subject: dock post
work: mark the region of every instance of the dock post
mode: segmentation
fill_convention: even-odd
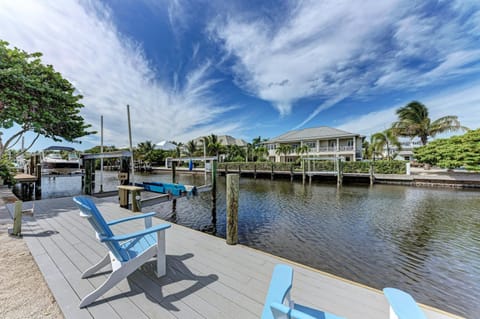
[[[172,183],[175,184],[176,182],[176,164],[178,164],[174,161],[173,160],[171,164],[172,168]],[[175,213],[176,211],[176,207],[177,201],[178,200],[174,199],[172,201],[172,212]]]
[[[238,243],[238,213],[239,191],[239,174],[228,174],[227,177],[226,193],[227,201],[227,219],[226,242],[230,245],[234,245]]]
[[[22,201],[17,201],[15,202],[14,211],[14,223],[12,233],[12,235],[19,236],[21,235],[22,215]]]
[[[41,196],[41,181],[42,177],[41,172],[41,166],[40,161],[37,161],[36,168],[35,177],[36,175],[35,188],[35,192],[36,194],[34,195],[35,197],[36,198]]]
[[[83,192],[87,195],[92,195],[92,160],[88,159],[89,160],[84,160],[85,171],[84,186]]]
[[[212,206],[211,209],[212,221],[212,225],[215,227],[214,232],[216,232],[216,221],[217,223],[216,214],[216,208],[217,188],[217,161],[213,160],[211,165],[212,179],[211,201]]]
[[[274,164],[272,161],[271,166],[271,180],[274,180]]]
[[[370,186],[374,186],[373,185],[375,181],[374,172],[374,167],[373,163],[370,163],[370,167],[369,171],[370,175]]]
[[[337,161],[337,187],[341,187],[343,182],[343,174],[342,163],[341,158],[338,158]]]
[[[293,163],[290,167],[290,175],[291,183],[293,182],[294,178],[294,174],[293,170],[294,172]]]
[[[305,161],[306,160],[302,159],[302,166],[303,170],[302,175],[302,184],[305,185],[306,179],[306,172]]]
[[[257,176],[256,171],[256,164],[254,164],[254,178],[255,180]]]

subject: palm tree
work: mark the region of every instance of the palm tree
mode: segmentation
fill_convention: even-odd
[[[251,144],[253,149],[252,152],[255,158],[252,159],[255,160],[255,161],[264,156],[268,154],[267,148],[265,146],[264,142],[268,141],[267,137],[262,139],[261,136],[259,136],[253,139]]]
[[[185,145],[181,142],[178,142],[172,141],[172,144],[176,145],[176,149],[173,151],[176,158],[180,158],[181,157],[181,153],[182,147]]]
[[[374,151],[372,143],[371,145],[366,139],[362,144],[362,155],[363,159],[368,159],[372,158],[373,153]]]
[[[213,155],[215,155],[218,159],[219,153],[223,150],[223,146],[219,141],[217,135],[213,134],[209,135],[211,136],[206,137],[207,141],[207,150],[208,154]]]
[[[266,147],[263,145],[256,147],[253,151],[255,156],[255,160],[258,161],[259,158],[263,158],[266,155],[268,155],[268,151]]]
[[[417,101],[413,101],[403,107],[398,109],[396,113],[398,116],[398,122],[393,123],[392,127],[396,135],[410,137],[419,137],[423,146],[426,144],[429,136],[433,137],[440,133],[461,130],[468,130],[468,128],[461,126],[457,116],[445,116],[433,121],[429,117],[428,110],[425,105]]]
[[[397,153],[393,153],[393,147],[395,147],[397,151],[401,151],[401,144],[398,139],[398,138],[394,133],[394,129],[388,129],[384,131],[376,133],[371,136],[371,144],[374,154],[383,154],[384,149],[386,149],[387,157],[390,160],[395,158],[396,154]]]
[[[300,158],[302,159],[302,166],[303,164],[303,154],[307,154],[308,156],[309,149],[310,149],[308,145],[304,144],[302,145],[301,146],[297,148],[297,153],[300,154]]]
[[[147,141],[139,143],[137,146],[138,157],[143,160],[147,162],[153,162],[156,156],[155,155],[155,146],[152,142],[147,140]]]
[[[276,152],[276,154],[281,156],[283,153],[284,157],[284,162],[286,162],[286,155],[290,153],[292,149],[291,145],[288,145],[284,144],[277,147]]]
[[[194,154],[197,150],[197,146],[194,140],[189,140],[191,141],[187,142],[186,149],[187,147],[187,152],[190,157],[194,156]]]

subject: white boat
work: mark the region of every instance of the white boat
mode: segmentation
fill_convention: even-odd
[[[77,153],[74,148],[59,146],[52,146],[42,151],[41,168],[42,166],[42,175],[57,175],[74,174],[81,173],[80,164],[79,158]],[[62,156],[62,152],[67,152],[66,157]]]

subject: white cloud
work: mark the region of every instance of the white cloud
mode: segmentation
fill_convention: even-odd
[[[52,65],[75,85],[84,97],[82,103],[86,105],[80,114],[99,131],[100,115],[104,115],[105,144],[123,145],[128,143],[126,105],[130,103],[133,128],[134,143],[149,139],[157,142],[163,139],[176,140],[186,140],[201,135],[210,134],[213,127],[224,133],[229,133],[241,127],[241,123],[226,123],[219,120],[221,114],[232,109],[219,104],[211,94],[212,87],[216,82],[210,78],[210,63],[207,61],[189,73],[187,84],[180,88],[174,84],[170,87],[157,79],[155,71],[144,56],[141,47],[118,32],[110,17],[109,9],[94,2],[82,2],[82,5],[73,0],[51,1],[30,1],[3,1],[0,5],[0,37],[11,44],[30,52],[37,51],[44,53],[43,61]],[[90,137],[85,140],[95,141],[98,137]]]
[[[279,26],[266,19],[256,19],[236,13],[224,21],[216,20],[210,28],[224,48],[227,55],[235,59],[234,71],[239,85],[249,92],[272,103],[282,116],[288,115],[297,101],[309,97],[324,99],[299,126],[303,126],[317,116],[321,111],[333,106],[346,97],[360,97],[382,90],[413,89],[434,84],[466,74],[471,74],[479,70],[471,64],[480,62],[479,44],[474,41],[477,37],[470,32],[469,25],[478,26],[478,13],[466,17],[467,7],[471,10],[476,10],[474,4],[450,5],[444,4],[447,14],[432,15],[422,4],[399,1],[365,1],[359,2],[330,0],[295,2],[297,6],[290,9],[290,14]]]
[[[428,97],[421,101],[426,105],[429,111],[429,117],[434,120],[447,115],[456,115],[463,126],[465,126],[471,129],[476,129],[480,128],[480,82],[470,84],[468,87],[458,88]],[[397,120],[396,111],[399,108],[405,106],[409,101],[404,103],[386,107],[379,111],[372,112],[355,118],[350,119],[338,127],[340,129],[369,136],[374,133],[382,131],[389,128],[393,122]]]

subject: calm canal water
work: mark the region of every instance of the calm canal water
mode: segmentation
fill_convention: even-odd
[[[417,301],[470,318],[476,318],[480,312],[480,191],[475,191],[408,187],[387,185],[363,186],[345,186],[338,191],[334,185],[321,184],[303,185],[297,182],[292,183],[288,181],[240,178],[239,239],[240,243],[379,289],[388,286],[398,287],[411,293]],[[202,193],[195,198],[178,200],[176,212],[172,212],[172,203],[166,203],[147,208],[156,211],[161,218],[199,230],[212,229],[210,193]],[[44,178],[42,185],[43,198],[75,195],[80,192],[80,176],[51,178]],[[225,237],[225,177],[219,177],[218,186],[216,236]],[[177,178],[180,183],[202,185],[204,180],[203,175],[178,174]],[[170,174],[140,175],[135,181],[171,181]],[[117,184],[116,173],[104,172],[104,190],[114,190]],[[100,179],[97,173],[97,188]]]

